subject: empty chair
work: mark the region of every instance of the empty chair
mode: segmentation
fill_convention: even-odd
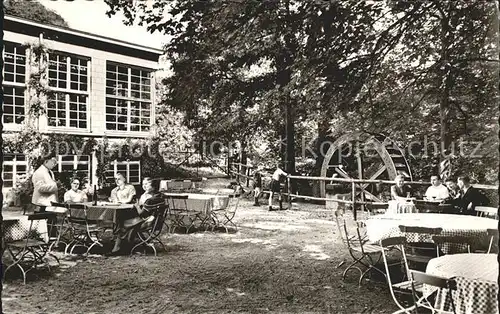
[[[342,241],[347,248],[353,260],[353,261],[344,271],[341,278],[344,280],[349,270],[354,269],[360,272],[360,276],[358,282],[360,286],[364,277],[371,274],[371,270],[374,270],[385,276],[384,272],[375,266],[381,259],[383,248],[377,244],[370,244],[364,231],[364,223],[360,221],[356,221],[356,231],[352,236],[349,232],[345,218],[343,214],[343,210],[336,210],[335,216],[340,237]],[[363,270],[357,266],[361,266],[366,269]]]
[[[457,285],[455,280],[451,279],[444,278],[436,276],[417,271],[411,270],[412,286],[412,293],[414,302],[414,306],[417,308],[422,307],[430,310],[434,313],[451,314],[456,314],[455,306],[454,304],[452,292],[457,290]],[[446,309],[440,309],[433,306],[431,301],[427,300],[428,296],[421,294],[416,287],[422,287],[423,284],[433,286],[438,288],[447,290],[447,296],[451,307],[451,311],[447,311]]]
[[[417,306],[414,305],[409,307],[405,307],[396,296],[396,293],[406,295],[411,295],[415,290],[415,293],[422,294],[423,286],[421,283],[412,285],[408,263],[405,248],[407,242],[405,237],[393,237],[381,240],[380,244],[383,250],[381,251],[385,268],[387,283],[388,283],[391,295],[395,303],[400,309],[400,310],[394,313],[408,313]],[[397,269],[401,269],[403,273],[403,280],[398,282],[394,280],[390,269],[394,267]],[[396,261],[390,262],[386,252],[391,248],[395,248],[394,252],[399,252],[400,256]]]
[[[235,194],[229,195],[229,203],[227,207],[222,209],[215,209],[209,214],[213,220],[212,231],[213,231],[215,227],[223,227],[228,234],[228,226],[231,225],[237,230],[237,225],[233,221],[234,218],[239,205],[240,199],[239,195]],[[202,223],[206,223],[207,218]]]
[[[100,241],[100,237],[105,230],[104,227],[100,226],[98,221],[88,219],[88,209],[86,205],[82,204],[71,203],[67,205],[68,207],[68,220],[71,232],[71,239],[66,248],[66,254],[68,249],[70,249],[70,254],[72,254],[75,247],[83,247],[87,249],[86,252],[87,255],[94,246],[104,247]]]
[[[47,227],[47,221],[56,219],[55,213],[49,212],[37,212],[32,214],[28,214],[27,218],[30,223],[28,231],[20,239],[5,243],[5,248],[12,259],[12,263],[4,270],[4,277],[9,270],[16,266],[22,272],[24,285],[26,282],[26,274],[33,269],[43,266],[46,266],[50,271],[50,265],[46,257],[47,255],[53,257],[59,265],[59,261],[57,257],[51,254],[50,249],[49,235],[51,234],[51,225],[48,225],[49,228],[45,234],[38,234],[37,225],[45,223]]]
[[[493,218],[498,220],[499,216],[498,215],[498,210],[496,207],[476,206],[475,209],[477,216],[482,217],[486,217]]]
[[[433,235],[440,235],[442,231],[442,228],[433,228],[409,226],[400,225],[399,228],[401,232],[406,234],[405,235],[407,242],[405,246],[407,259],[411,269],[424,270],[429,260],[438,256],[437,251],[440,248],[434,243],[430,239]],[[418,240],[422,239],[430,238],[428,242]]]

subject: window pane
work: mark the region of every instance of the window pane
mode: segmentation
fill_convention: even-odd
[[[3,123],[20,123],[24,121],[25,115],[25,109],[24,104],[25,100],[24,95],[24,87],[11,87],[5,86],[4,88],[3,119]]]

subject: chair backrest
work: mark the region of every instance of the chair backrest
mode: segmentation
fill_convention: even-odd
[[[152,226],[152,231],[157,233],[161,233],[164,223],[165,220],[168,213],[168,208],[167,204],[158,204],[154,210],[153,218],[154,216],[154,218]]]
[[[446,236],[436,235],[432,237],[433,242],[437,245],[439,249],[437,251],[438,257],[440,254],[440,249],[444,252],[443,248],[446,246],[448,251],[452,251],[452,249],[454,253],[470,253],[472,248],[476,242],[475,238],[471,236]]]
[[[499,230],[497,229],[487,229],[487,233],[490,240],[488,251],[487,253],[492,253],[492,248],[495,246],[497,248],[497,252],[495,253],[498,253],[499,232]]]
[[[411,278],[412,296],[415,304],[417,304],[417,300],[421,297],[415,288],[415,283],[420,283],[424,284],[429,285],[443,289],[447,289],[448,301],[451,305],[452,313],[456,313],[455,306],[453,299],[452,292],[457,290],[457,284],[455,280],[436,276],[425,273],[420,271],[410,270]]]
[[[226,212],[236,212],[237,209],[239,205],[240,199],[239,195],[235,194],[232,194],[228,195],[229,199],[229,203],[226,209]]]
[[[190,196],[186,194],[182,194],[174,195],[169,194],[165,195],[166,204],[167,204],[169,210],[174,211],[178,211],[182,210],[183,211],[188,210],[187,201],[188,197]]]
[[[83,223],[87,223],[87,206],[84,204],[73,203],[69,203],[67,204],[68,212],[68,218],[70,222],[82,224]]]
[[[488,216],[492,216],[496,219],[498,219],[498,208],[494,207],[481,206],[477,206],[476,205],[475,210],[477,213],[477,215],[483,217]]]

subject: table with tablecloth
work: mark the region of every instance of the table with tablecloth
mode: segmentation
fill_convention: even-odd
[[[167,199],[167,203],[173,208],[184,210],[190,210],[200,212],[204,215],[208,215],[213,210],[223,209],[227,207],[229,202],[229,196],[227,195],[200,194],[196,193],[184,193],[180,194],[172,193],[164,193]],[[174,197],[181,196],[186,196],[187,194],[188,199],[177,199]],[[174,202],[169,204],[168,202]]]
[[[496,229],[499,222],[493,219],[473,216],[447,214],[429,213],[403,213],[401,214],[387,214],[372,216],[366,220],[366,229],[368,237],[371,242],[376,242],[390,237],[405,236],[399,229],[399,225],[434,228],[442,228],[442,236],[472,236],[475,240],[474,247],[477,249],[487,249],[490,241],[487,233],[487,229]],[[408,237],[414,237],[411,241],[433,242],[431,235],[405,235]]]
[[[97,205],[94,205],[90,202],[82,204],[86,206],[87,214],[87,219],[96,221],[111,222],[114,224],[117,224],[120,211],[125,211],[134,210],[134,204],[119,204],[104,202],[98,202]],[[71,213],[72,217],[85,218],[85,214],[83,209],[77,208],[71,208]]]
[[[499,313],[497,295],[499,290],[497,281],[499,268],[498,270],[497,254],[453,254],[431,259],[427,265],[426,272],[431,275],[447,278],[454,278],[457,283],[457,290],[452,292],[452,296],[457,313],[466,314],[492,314]],[[446,298],[447,292],[445,288],[439,291],[436,300],[436,304],[437,308],[450,310],[450,304]],[[427,296],[438,288],[428,286],[424,286],[424,294]]]

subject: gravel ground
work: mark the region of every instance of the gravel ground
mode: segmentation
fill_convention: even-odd
[[[337,267],[343,260],[350,262],[350,257],[334,232],[336,228],[330,213],[324,210],[324,206],[308,204],[298,204],[295,210],[268,212],[265,206],[253,207],[250,201],[242,200],[235,219],[239,227],[238,231],[227,234],[223,232],[196,232],[188,234],[163,234],[168,251],[160,250],[158,256],[144,255],[109,257],[94,255],[85,259],[66,257],[61,266],[50,274],[36,273],[29,277],[27,285],[23,285],[19,279],[11,278],[5,282],[2,298],[4,313],[210,313],[391,313],[397,309],[384,282],[365,281],[360,288],[357,283],[357,274],[353,271],[344,282],[340,277],[347,264]]]

